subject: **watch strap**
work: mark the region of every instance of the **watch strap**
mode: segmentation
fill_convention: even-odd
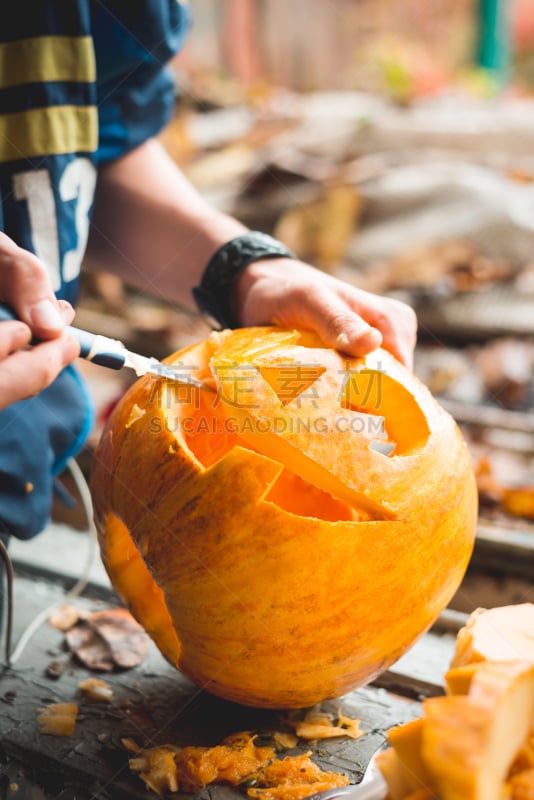
[[[257,231],[251,231],[229,241],[220,247],[211,258],[206,267],[199,285],[193,288],[193,295],[200,312],[209,320],[212,327],[220,329],[240,327],[232,308],[232,299],[235,282],[244,269],[252,262],[269,258],[295,258],[294,254],[281,242],[270,235]]]

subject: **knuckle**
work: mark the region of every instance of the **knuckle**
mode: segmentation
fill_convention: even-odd
[[[317,287],[312,284],[306,284],[298,282],[291,285],[290,290],[293,303],[297,304],[304,307],[314,305],[316,301],[320,299],[320,293],[317,288]]]
[[[19,248],[14,260],[16,268],[19,269],[25,281],[31,282],[42,281],[47,275],[46,270],[44,266],[37,257],[30,253]]]
[[[13,287],[15,291],[21,292],[30,289],[35,290],[35,288],[48,281],[46,268],[35,255],[19,247],[15,247],[14,249],[4,254],[2,267],[5,275]]]
[[[333,311],[326,319],[328,326],[334,330],[338,330],[341,328],[345,328],[354,318],[354,314],[351,312]]]
[[[326,325],[334,334],[349,327],[354,320],[354,314],[349,312],[346,313],[342,312],[334,312],[325,318]]]
[[[33,348],[33,351],[27,353],[29,363],[25,372],[28,377],[28,390],[31,395],[37,394],[51,384],[58,374],[62,367],[62,363],[60,354],[57,348],[51,343],[47,343]]]

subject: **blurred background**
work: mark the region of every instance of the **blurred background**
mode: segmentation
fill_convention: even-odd
[[[177,89],[175,116],[160,140],[202,193],[252,227],[273,233],[315,266],[372,291],[398,296],[414,307],[420,320],[415,370],[459,422],[470,445],[478,475],[481,503],[481,537],[514,540],[527,534],[532,558],[534,518],[534,164],[534,2],[528,0],[273,0],[192,0],[193,26],[185,48],[172,63]],[[196,314],[129,291],[111,276],[90,277],[86,275],[77,324],[120,339],[144,354],[162,357],[205,336],[209,328]],[[125,387],[126,377],[83,364],[94,393],[99,417],[92,441],[96,442],[107,415]]]
[[[454,84],[492,83],[479,70],[493,70],[497,83],[509,82],[517,90],[527,90],[534,77],[529,59],[534,38],[533,4],[526,0],[436,0],[425,3],[420,0],[332,0],[293,0],[289,6],[282,0],[191,0],[195,23],[185,53],[178,60],[178,68],[195,75],[225,76],[249,87],[259,83],[287,86],[300,91],[361,89],[387,95],[400,102],[408,102],[424,95],[435,94]]]

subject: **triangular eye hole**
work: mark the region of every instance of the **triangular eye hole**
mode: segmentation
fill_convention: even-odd
[[[302,399],[307,398],[313,401],[319,398],[318,390],[314,385],[321,376],[326,371],[325,367],[315,364],[297,363],[271,367],[260,367],[260,373],[263,379],[275,392],[284,407],[299,397]]]

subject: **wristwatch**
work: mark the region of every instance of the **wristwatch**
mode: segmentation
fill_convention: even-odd
[[[193,288],[193,296],[201,314],[208,319],[213,328],[218,329],[240,327],[232,308],[232,296],[236,280],[246,267],[251,263],[262,259],[283,257],[292,258],[296,257],[283,243],[269,235],[258,231],[251,231],[227,242],[215,252],[206,267],[199,285]]]

